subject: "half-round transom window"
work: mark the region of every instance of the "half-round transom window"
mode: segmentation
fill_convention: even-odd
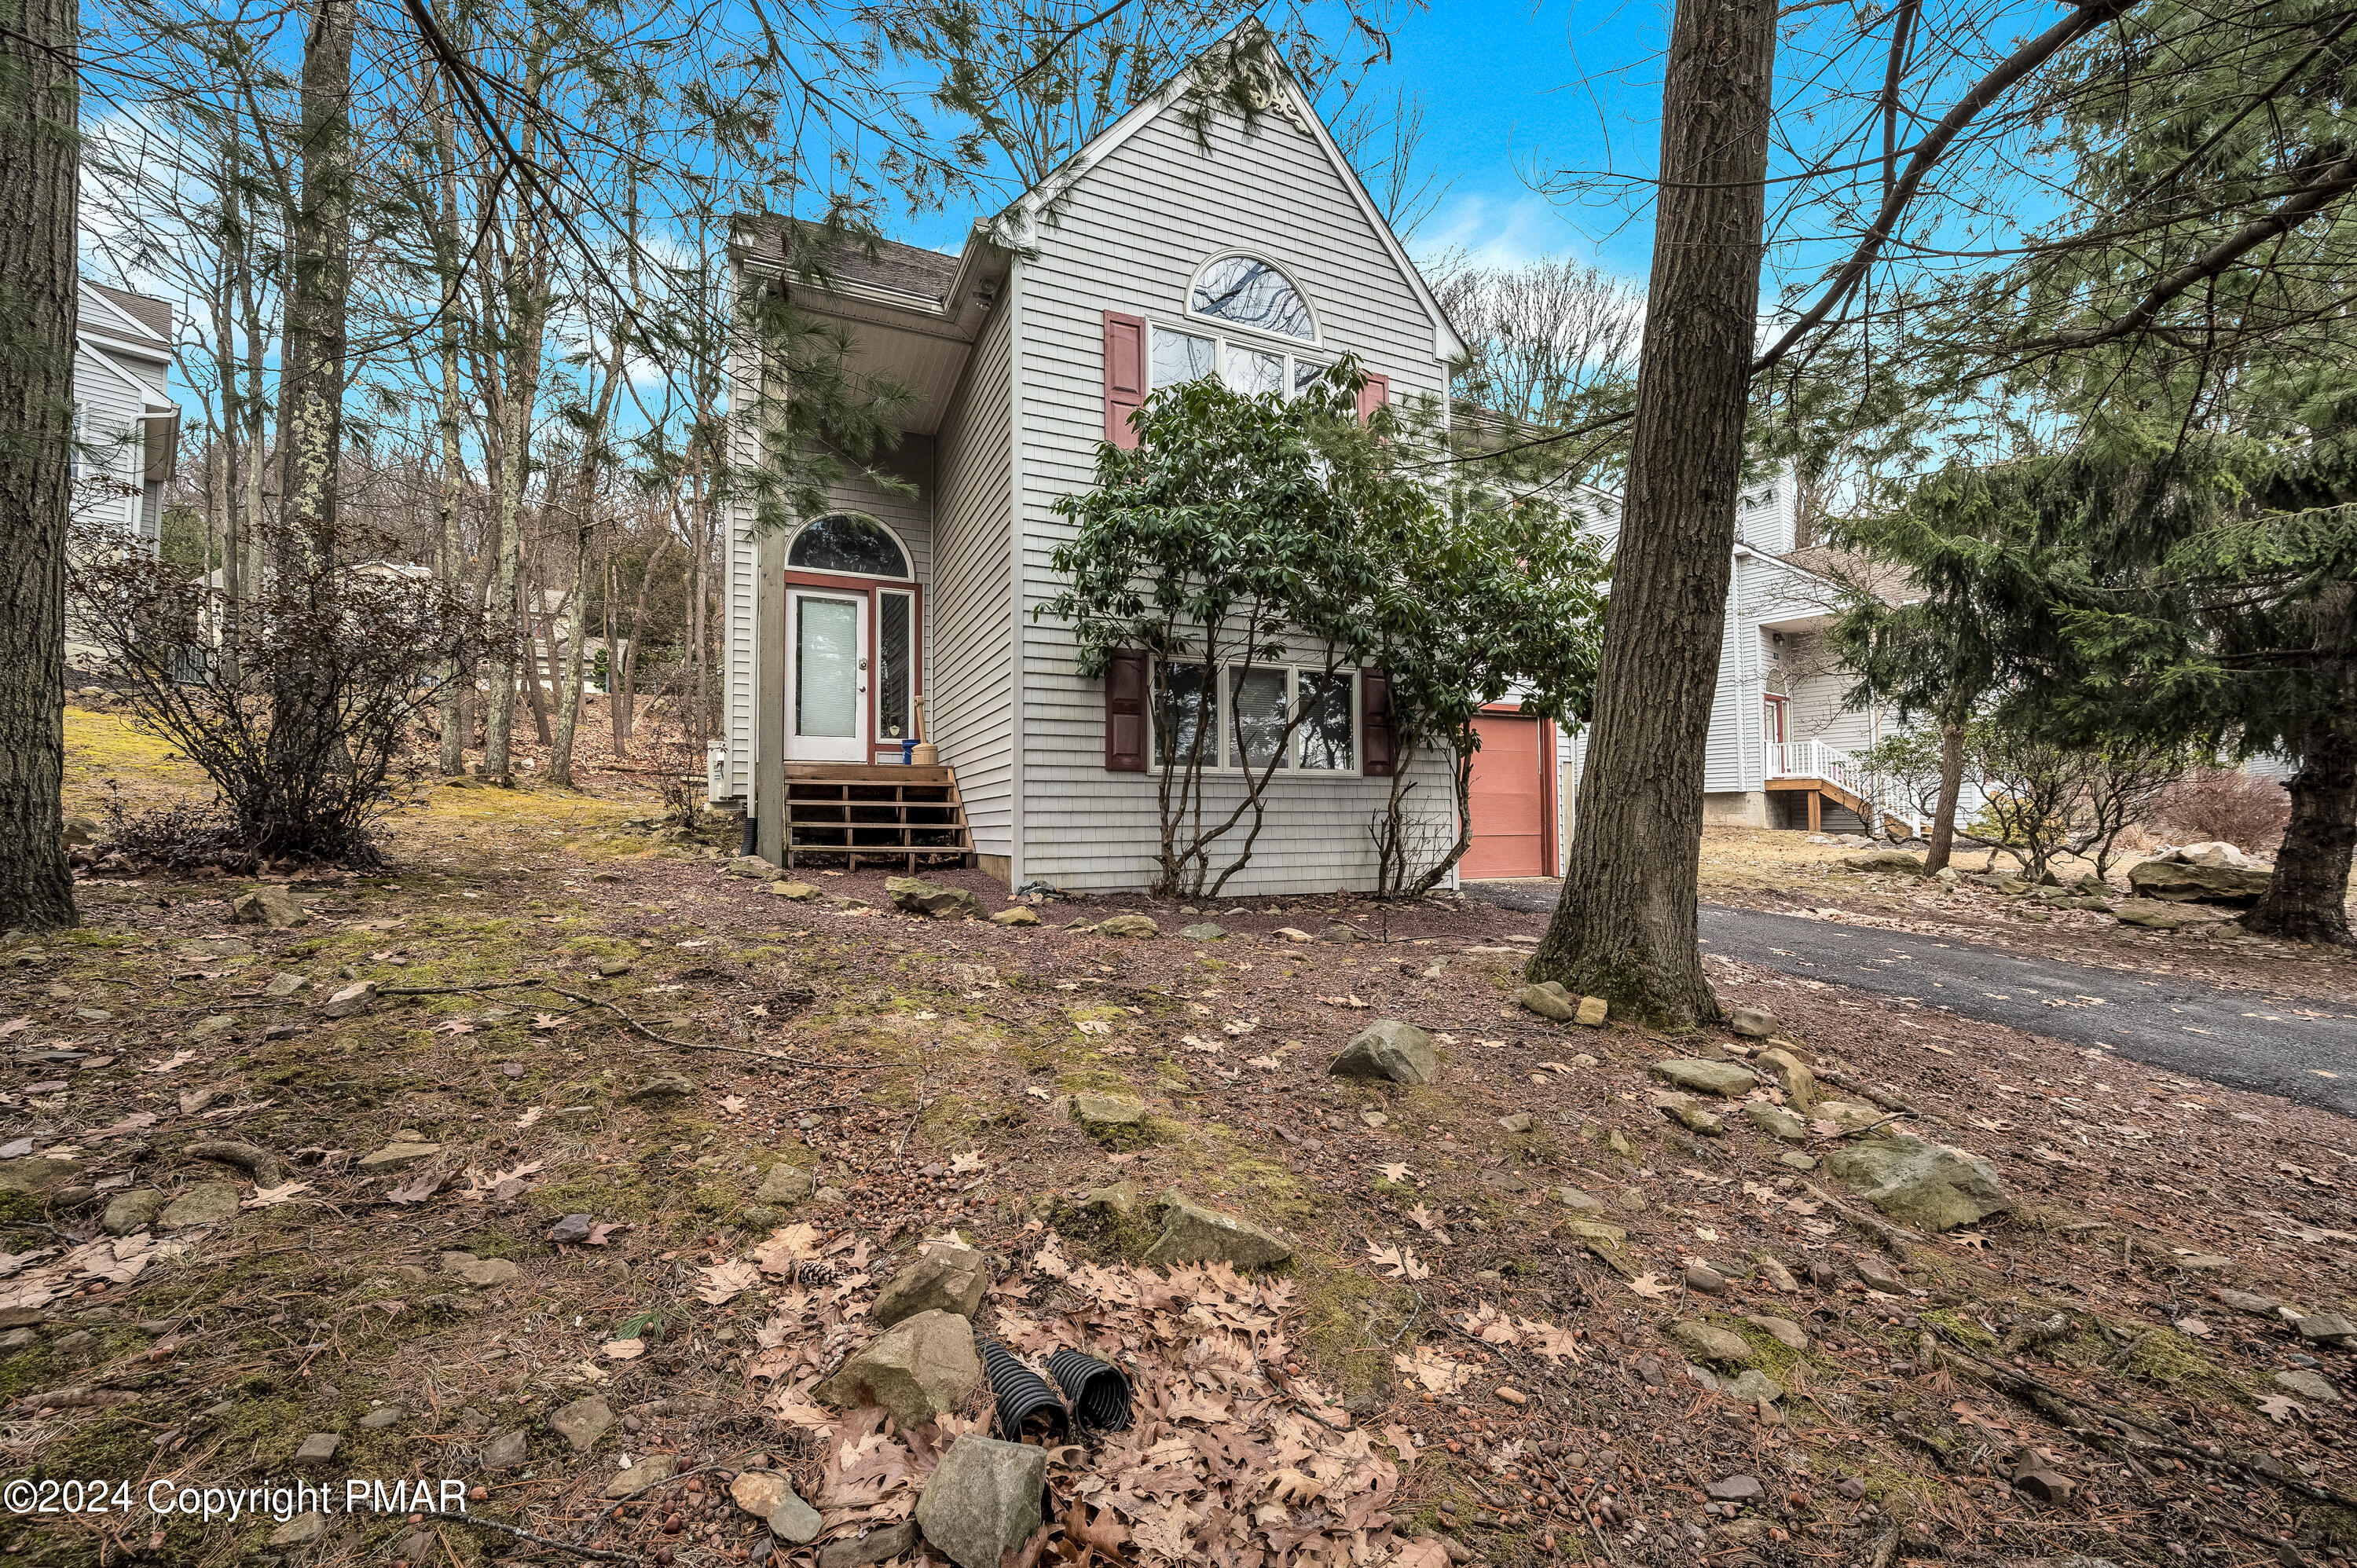
[[[835,513],[820,517],[804,527],[795,538],[787,555],[790,567],[884,578],[906,579],[911,575],[905,552],[889,532],[873,519],[855,513]]]
[[[1270,263],[1252,256],[1232,256],[1217,259],[1205,267],[1194,285],[1190,305],[1197,315],[1280,336],[1313,341],[1316,330],[1307,304],[1290,282]]]

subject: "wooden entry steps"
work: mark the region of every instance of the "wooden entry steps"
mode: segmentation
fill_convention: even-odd
[[[1795,791],[1806,795],[1807,832],[1822,832],[1822,811],[1828,800],[1852,812],[1862,822],[1872,821],[1873,810],[1867,800],[1839,783],[1822,778],[1786,777],[1767,779],[1762,789],[1768,792]],[[1895,841],[1913,836],[1914,826],[1899,818],[1884,813],[1885,829]]]
[[[891,865],[911,874],[920,866],[971,865],[974,853],[970,831],[952,768],[943,767],[789,762],[785,766],[784,865],[791,869],[802,861],[845,859],[847,869]]]

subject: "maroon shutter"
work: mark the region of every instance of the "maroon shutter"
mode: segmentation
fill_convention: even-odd
[[[1113,653],[1105,676],[1105,768],[1107,771],[1147,772],[1146,703],[1148,671],[1145,651],[1123,649]]]
[[[1387,376],[1369,373],[1359,393],[1358,403],[1358,414],[1362,424],[1370,419],[1376,409],[1385,406],[1389,400],[1389,381]]]
[[[1103,317],[1104,438],[1121,449],[1134,449],[1139,439],[1129,420],[1141,406],[1146,398],[1146,321],[1141,317],[1106,310]]]
[[[1373,669],[1363,669],[1360,680],[1361,772],[1366,777],[1392,778],[1396,769],[1396,738],[1392,721],[1389,677]]]

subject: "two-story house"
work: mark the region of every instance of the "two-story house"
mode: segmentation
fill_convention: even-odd
[[[74,506],[78,516],[114,527],[152,553],[160,542],[162,493],[176,464],[180,412],[168,392],[175,333],[172,306],[164,300],[84,280],[81,282],[74,371]]]
[[[1049,557],[1070,531],[1053,503],[1092,484],[1099,443],[1134,440],[1127,418],[1156,388],[1210,373],[1242,390],[1289,392],[1346,353],[1372,371],[1368,399],[1446,398],[1458,336],[1298,85],[1273,72],[1265,113],[1190,124],[1183,77],[1115,123],[952,255],[896,244],[841,258],[823,280],[785,274],[776,228],[739,242],[739,276],[856,335],[860,370],[890,377],[917,394],[888,466],[907,493],[856,481],[839,486],[823,514],[762,532],[745,511],[730,521],[726,573],[726,746],[712,767],[715,798],[747,804],[759,854],[781,863],[810,850],[860,850],[863,863],[965,833],[980,864],[1016,886],[1038,880],[1072,890],[1134,890],[1151,880],[1159,823],[1142,670],[1120,662],[1105,680],[1082,679],[1070,628],[1036,611],[1060,588]],[[1373,886],[1376,853],[1368,830],[1390,795],[1394,768],[1380,674],[1359,671],[1345,693],[1318,693],[1349,714],[1285,760],[1253,859],[1229,893],[1321,892]],[[1424,758],[1410,802],[1440,832],[1453,821],[1444,758]],[[1301,671],[1262,669],[1251,692],[1223,681],[1218,702],[1306,700]],[[1236,794],[1232,726],[1223,722],[1213,800]],[[938,768],[905,765],[920,708]],[[756,396],[763,367],[748,359],[737,368],[737,407]]]

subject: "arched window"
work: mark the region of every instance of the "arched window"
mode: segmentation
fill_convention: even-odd
[[[892,533],[876,520],[861,514],[844,512],[819,517],[800,531],[788,551],[788,567],[879,578],[906,579],[912,576],[906,553]]]
[[[1290,281],[1270,263],[1247,255],[1230,255],[1214,260],[1200,272],[1192,289],[1189,306],[1193,314],[1282,337],[1314,342],[1317,331],[1307,303]]]

